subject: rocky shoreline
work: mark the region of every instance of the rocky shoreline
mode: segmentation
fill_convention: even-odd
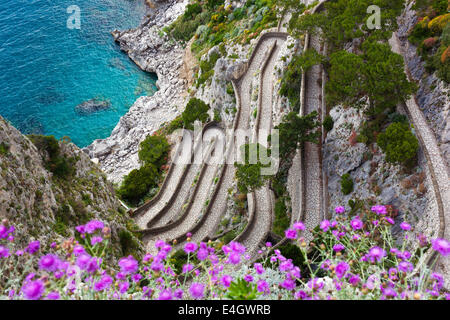
[[[113,30],[112,34],[115,41],[119,43],[121,49],[144,71],[156,73],[158,78],[156,85],[159,90],[152,96],[145,96],[138,98],[131,108],[120,120],[108,138],[95,140],[92,144],[83,149],[94,162],[98,163],[111,182],[120,183],[124,175],[139,166],[139,162],[137,153],[140,142],[148,135],[157,130],[162,124],[175,118],[182,110],[187,95],[188,81],[184,75],[183,61],[185,49],[175,42],[168,39],[161,31],[163,27],[172,23],[180,15],[182,15],[189,0],[157,0],[153,3],[146,1],[151,9],[151,13],[139,27],[124,31]]]

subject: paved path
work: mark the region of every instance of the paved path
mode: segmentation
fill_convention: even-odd
[[[439,148],[434,134],[429,126],[414,97],[412,97],[405,102],[409,117],[413,124],[417,135],[423,147],[431,174],[435,196],[438,203],[439,219],[441,220],[435,222],[439,227],[439,234],[436,236],[450,240],[450,180],[444,159]],[[437,270],[445,275],[445,288],[450,289],[450,257],[448,256],[445,258],[441,258],[437,265]],[[389,42],[393,51],[403,55],[402,48],[395,32]]]
[[[272,127],[272,115],[274,76],[274,69],[282,43],[287,39],[268,40],[269,47],[266,52],[267,60],[260,76],[259,101],[259,113],[255,127],[255,134],[253,142],[258,142],[263,146],[268,147],[267,140],[267,135]],[[255,207],[253,219],[249,223],[248,229],[239,239],[247,249],[250,256],[255,256],[259,246],[266,238],[272,227],[273,220],[272,201],[270,194],[271,191],[267,184],[261,188],[255,191]],[[264,130],[266,133],[261,132],[258,130]]]
[[[208,198],[210,187],[211,189],[219,165],[215,164],[209,164],[208,158],[211,154],[213,158],[218,153],[214,151],[218,145],[215,141],[212,146],[208,150],[198,177],[198,180],[194,188],[186,179],[175,201],[177,203],[182,205],[177,207],[178,210],[171,210],[164,216],[169,216],[173,222],[148,230],[144,234],[143,241],[146,245],[147,252],[155,253],[154,242],[159,239],[170,241],[182,235],[186,234],[200,216]],[[221,134],[221,130],[214,128],[206,130],[205,135],[213,136]],[[164,218],[167,222],[169,218]],[[157,230],[161,231],[153,232]]]
[[[171,170],[173,170],[172,175],[163,182],[166,186],[161,186],[161,196],[158,201],[146,209],[145,211],[141,212],[134,217],[137,225],[142,229],[146,229],[149,222],[152,219],[162,210],[167,206],[170,205],[170,201],[172,196],[176,189],[178,184],[181,182],[180,179],[186,169],[184,164],[173,164]],[[183,139],[183,146],[187,146],[190,144],[188,139]],[[185,157],[185,153],[183,156],[179,154],[174,157]]]
[[[305,198],[304,196],[305,203],[302,214],[302,220],[305,224],[307,230],[315,228],[320,222],[322,218],[322,179],[321,156],[321,145],[308,142],[306,142],[304,148],[304,170],[305,178],[304,185]],[[322,93],[322,88],[321,84],[322,72],[321,65],[315,65],[306,72],[305,79],[305,99],[303,107],[303,116],[315,111],[319,112],[319,118],[321,111]],[[321,54],[320,41],[319,36],[310,36],[309,48],[314,49]],[[309,232],[305,232],[305,236],[308,240],[312,240],[312,236]]]

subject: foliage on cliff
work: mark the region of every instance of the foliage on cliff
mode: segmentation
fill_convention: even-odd
[[[25,136],[0,117],[0,145],[7,146],[6,152],[0,154],[0,218],[6,218],[21,229],[15,235],[17,243],[25,243],[31,239],[38,240],[44,245],[50,245],[51,242],[74,236],[73,228],[92,219],[100,219],[111,224],[111,244],[109,259],[122,255],[126,252],[131,253],[138,257],[141,253],[142,248],[139,240],[134,233],[137,229],[129,219],[114,193],[113,185],[107,181],[106,176],[94,163],[90,161],[89,157],[66,138],[59,141],[52,137],[34,135],[29,137]],[[126,242],[122,240],[126,237],[130,239]],[[108,264],[114,261],[107,260]]]
[[[137,205],[142,202],[142,200],[151,196],[150,193],[154,191],[160,181],[163,170],[163,166],[167,163],[167,159],[170,148],[170,146],[165,136],[156,134],[154,135],[149,135],[140,143],[138,155],[142,164],[140,168],[132,170],[129,174],[125,176],[123,181],[117,192],[121,199],[133,205]]]
[[[448,13],[448,0],[421,0],[416,2],[413,8],[417,10],[419,18],[416,24],[410,33],[408,40],[418,47],[417,51],[425,61],[427,71],[431,73],[436,71],[437,76],[449,84],[450,80],[450,13]]]

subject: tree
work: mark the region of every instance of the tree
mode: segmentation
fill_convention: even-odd
[[[193,124],[195,120],[200,120],[201,122],[205,122],[209,119],[208,111],[210,106],[201,100],[196,98],[191,98],[186,106],[186,107],[182,114],[182,117],[185,128],[188,129],[193,130]]]
[[[377,143],[386,155],[386,160],[393,163],[398,163],[406,164],[416,157],[419,146],[417,138],[414,135],[409,128],[409,125],[402,122],[395,122],[388,126],[385,132],[379,134],[377,138]]]
[[[124,179],[120,187],[117,191],[120,198],[133,204],[137,204],[148,192],[151,188],[156,186],[159,179],[159,174],[157,169],[152,165],[145,165],[139,169],[135,169],[130,172]]]
[[[159,168],[164,164],[169,152],[170,147],[166,137],[158,135],[148,135],[141,143],[139,149],[138,155],[140,160],[146,165],[152,165]]]
[[[408,98],[416,89],[416,85],[409,82],[404,71],[403,58],[399,55],[392,52],[388,44],[382,43],[369,39],[362,44],[363,54],[358,55],[341,50],[334,53],[330,56],[329,80],[326,85],[327,103],[331,105],[342,103],[349,105],[356,102],[364,95],[368,96],[370,103],[369,114],[373,115],[378,114],[386,109],[394,106],[399,102]]]
[[[364,76],[363,89],[369,97],[371,106],[376,114],[387,108],[394,106],[399,102],[407,99],[417,88],[415,84],[409,82],[404,71],[404,64],[402,56],[391,51],[389,44],[368,40],[363,43],[362,47],[364,51],[363,57],[365,61],[363,69]]]
[[[241,146],[241,150],[243,159],[243,163],[235,163],[236,171],[235,175],[237,180],[237,184],[238,188],[241,193],[247,193],[252,192],[257,189],[263,186],[270,178],[270,176],[261,174],[261,170],[262,168],[270,166],[270,164],[261,164],[262,157],[266,155],[270,156],[270,150],[268,150],[263,146],[258,143],[254,143],[250,144],[245,144]]]
[[[369,37],[386,40],[390,38],[392,31],[397,30],[397,22],[396,18],[400,14],[404,4],[404,0],[337,0],[335,1],[329,1],[324,4],[325,10],[312,14],[300,14],[303,9],[295,10],[289,23],[289,32],[295,36],[299,36],[307,31],[310,33],[315,32],[316,28],[321,28],[324,36],[333,47],[338,49],[342,49],[344,44],[353,39],[359,38],[366,39]],[[367,12],[367,8],[372,5],[377,5],[380,9],[380,18],[381,24],[379,29],[369,29],[367,26],[367,20],[374,14],[371,12]]]
[[[348,105],[354,103],[362,96],[364,76],[363,71],[364,61],[362,57],[352,53],[343,50],[333,53],[330,57],[329,82],[328,80],[325,86],[326,90],[326,96],[327,104],[334,105],[341,103]]]
[[[320,135],[320,129],[318,129],[321,122],[317,121],[318,113],[315,111],[303,117],[298,116],[296,112],[291,112],[283,117],[282,122],[274,128],[279,130],[279,148],[280,156],[284,158],[297,148],[297,144],[305,142],[310,142],[317,143]]]

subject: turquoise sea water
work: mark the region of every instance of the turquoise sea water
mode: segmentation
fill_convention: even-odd
[[[116,124],[140,95],[152,95],[156,90],[156,75],[143,72],[120,50],[110,33],[115,29],[123,30],[138,26],[145,13],[144,0],[0,0],[0,114],[24,133],[39,133],[58,137],[69,136],[76,145],[84,147],[96,139],[108,137]],[[77,105],[93,98],[111,101],[111,108],[86,115],[79,114],[74,110]],[[80,8],[81,18],[81,29],[67,29],[67,19],[72,15],[65,12],[70,5],[76,5]]]

